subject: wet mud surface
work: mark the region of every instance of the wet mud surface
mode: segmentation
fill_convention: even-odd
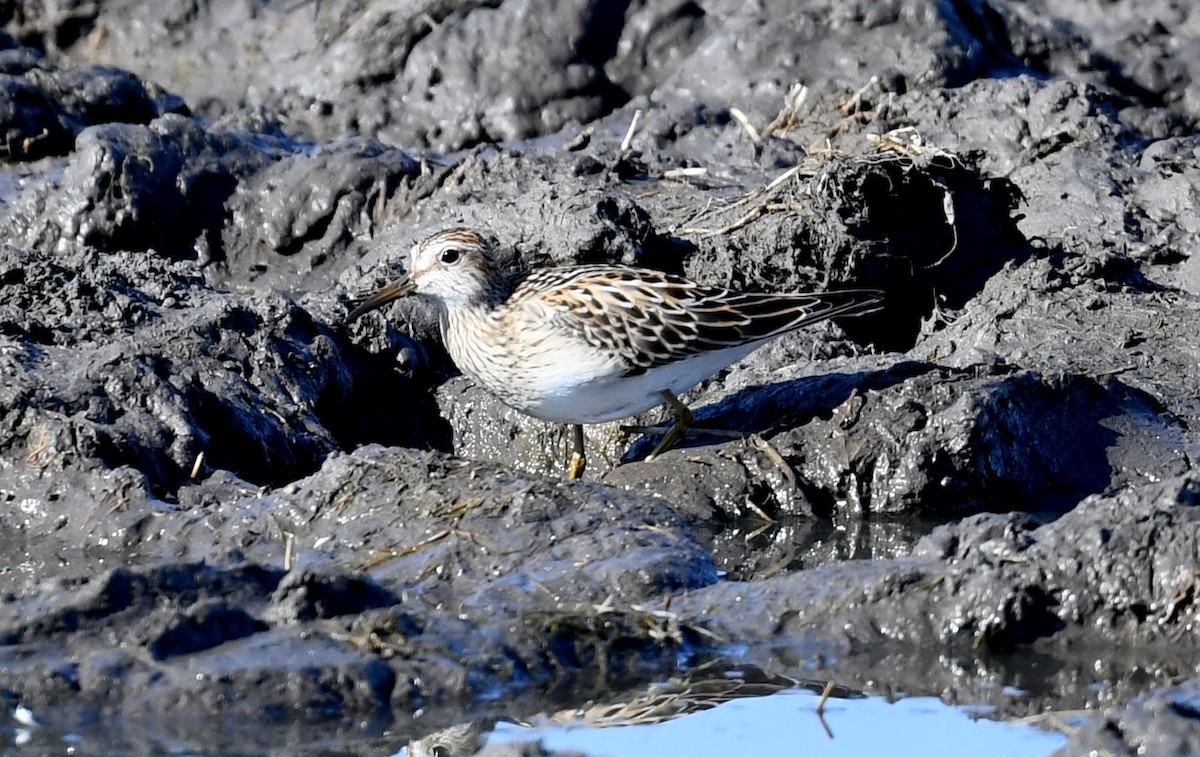
[[[1200,256],[1197,10],[1170,2],[759,3],[502,2],[154,4],[119,1],[95,4],[0,3],[0,215],[0,688],[10,713],[27,706],[42,724],[25,754],[75,729],[103,735],[117,752],[386,754],[442,728],[463,724],[462,754],[495,718],[521,722],[588,702],[634,702],[650,681],[677,681],[680,706],[704,700],[730,672],[764,686],[837,684],[836,696],[902,693],[996,706],[996,718],[1094,711],[1061,754],[1179,753],[1196,746],[1200,532]],[[869,286],[887,293],[883,311],[782,337],[686,396],[704,432],[648,463],[653,442],[615,424],[589,427],[586,480],[563,481],[569,435],[507,408],[453,369],[426,304],[407,299],[345,326],[352,303],[397,275],[413,242],[456,224],[488,233],[513,269],[597,261],[651,266],[750,291]]]

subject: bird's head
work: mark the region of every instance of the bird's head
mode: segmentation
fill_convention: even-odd
[[[407,278],[377,291],[352,310],[346,319],[349,323],[364,314],[398,298],[414,293],[427,296],[435,300],[447,311],[493,303],[506,279],[499,271],[490,243],[476,231],[464,228],[455,228],[436,233],[415,245],[409,255]]]

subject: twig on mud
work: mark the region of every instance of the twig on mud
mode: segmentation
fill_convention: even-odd
[[[111,515],[119,511],[123,511],[128,509],[129,499],[128,495],[126,491],[126,487],[122,487],[117,494],[113,503],[107,510],[106,514]]]
[[[834,735],[824,716],[825,709],[825,705],[835,687],[833,681],[829,680],[826,684],[815,709],[818,719],[828,738],[833,739]]]
[[[575,152],[584,149],[590,144],[593,134],[592,128],[588,127],[580,132],[570,139],[567,143],[563,145],[563,149],[570,152]]]
[[[641,604],[630,604],[630,611],[641,614],[646,621],[651,619],[665,621],[669,628],[653,630],[648,628],[647,633],[653,635],[657,634],[656,642],[667,639],[681,640],[680,632],[685,629],[720,643],[729,643],[729,640],[709,630],[694,624],[681,622],[679,614],[666,609],[654,609]]]
[[[931,177],[932,183],[943,191],[943,212],[946,223],[949,227],[952,235],[952,242],[948,251],[939,258],[931,263],[922,266],[922,270],[932,270],[946,261],[958,248],[958,230],[955,222],[956,216],[953,200],[953,194],[947,186],[935,177]]]
[[[879,80],[877,76],[873,76],[861,88],[852,94],[850,98],[839,106],[838,111],[844,115],[831,127],[826,131],[826,140],[831,139],[842,133],[853,123],[865,124],[882,118],[890,109],[892,101],[892,93],[888,93],[888,98],[885,103],[872,109],[863,109],[863,99],[868,90],[877,85]]]
[[[273,528],[268,528],[267,532],[273,536],[277,533],[278,539],[282,541],[284,546],[283,567],[285,572],[291,572],[295,559],[295,533],[284,526],[278,514],[270,512],[264,517]],[[313,522],[309,519],[308,523]]]
[[[336,512],[341,512],[351,504],[361,489],[359,491],[347,492],[339,495],[332,504]],[[318,507],[314,509],[313,516],[308,520],[310,522],[315,519],[320,511],[320,505],[318,502]]]
[[[51,434],[45,426],[40,426],[38,438],[31,447],[24,460],[25,465],[35,468],[45,468],[50,464],[51,460],[46,454],[51,448]]]
[[[447,527],[416,543],[402,548],[386,548],[377,550],[375,554],[360,565],[360,569],[368,570],[390,560],[408,556],[416,553],[455,534],[464,535],[482,548],[486,553],[487,547],[475,533],[459,528],[460,523],[470,510],[483,502],[482,497],[474,497],[436,514],[438,516],[453,515],[453,520]]]
[[[867,401],[858,393],[857,387],[855,387],[844,402],[835,411],[833,417],[834,422],[842,429],[850,429],[858,420]]]
[[[774,524],[776,521],[772,518],[754,502],[751,499],[747,498],[745,502],[746,507],[752,511],[764,521],[768,524]]]
[[[1180,585],[1171,598],[1160,610],[1158,620],[1159,625],[1178,623],[1177,633],[1170,635],[1174,640],[1181,637],[1183,632],[1189,629],[1194,623],[1179,623],[1184,610],[1195,605],[1197,601],[1197,595],[1200,591],[1200,571],[1194,571],[1191,576],[1187,577]],[[1193,610],[1192,616],[1197,615]]]
[[[1102,378],[1119,375],[1132,371],[1137,370],[1137,366],[1132,364],[1121,366],[1098,372],[1094,374],[1094,378]]]
[[[740,199],[721,208],[719,212],[726,212],[753,201],[762,197],[760,202],[739,218],[731,223],[716,229],[689,227],[678,229],[676,233],[682,235],[691,235],[707,238],[723,235],[747,225],[768,208],[781,186],[794,177],[801,171],[803,165],[796,165],[784,172],[769,183],[766,187],[752,192]]]
[[[284,532],[284,563],[283,567],[285,572],[291,572],[293,564],[294,555],[295,535],[291,532]]]
[[[81,524],[81,529],[86,529],[89,523],[98,510],[105,506],[105,514],[110,515],[128,509],[129,499],[128,490],[133,484],[129,481],[123,481],[118,487],[105,493],[103,497],[93,506]]]
[[[734,118],[748,135],[752,142],[757,144],[761,142],[761,138],[756,128],[750,123],[749,119],[744,112],[735,107],[729,107],[730,116]]]
[[[694,213],[689,217],[679,223],[674,225],[669,231],[674,234],[680,227],[685,227],[689,224],[693,224],[708,216],[712,211],[714,200],[710,197],[706,202],[703,208]]]
[[[753,434],[748,437],[751,443],[771,461],[782,473],[788,482],[793,488],[797,486],[797,481],[794,470],[774,445],[759,434]],[[774,522],[773,518],[765,517],[769,521]]]
[[[707,174],[708,169],[704,167],[687,167],[683,168],[670,169],[663,171],[662,178],[667,179],[679,179],[698,176],[703,176]]]
[[[366,560],[358,567],[362,570],[368,570],[390,560],[414,554],[429,546],[447,538],[457,531],[457,520],[454,524],[412,545],[400,549],[390,548],[377,550],[376,554]]]
[[[769,531],[777,525],[777,521],[771,521],[763,524],[763,525],[746,535],[742,540],[747,544],[749,544],[763,534]]]
[[[443,184],[447,188],[452,189],[458,187],[467,173],[476,164],[476,155],[473,153],[468,155],[455,166],[444,180]]]
[[[796,82],[784,96],[784,104],[775,118],[761,131],[763,138],[777,131],[783,136],[787,136],[798,125],[800,112],[806,103],[809,91],[806,85]]]
[[[406,547],[397,548],[391,547],[379,549],[359,566],[361,570],[369,570],[388,561],[418,553],[423,549],[456,534],[466,536],[486,551],[487,545],[479,540],[479,536],[465,529],[457,527],[472,509],[484,503],[484,497],[472,497],[439,511],[429,513],[433,517],[442,518],[452,515],[451,523],[435,534]]]
[[[756,218],[765,210],[770,200],[764,200],[763,202],[732,223],[714,230],[681,230],[681,233],[696,233],[703,238],[722,236],[743,227],[747,225]]]
[[[849,99],[838,106],[838,111],[845,116],[850,116],[859,113],[862,104],[862,100],[865,95],[870,89],[878,84],[879,80],[877,75],[873,75],[860,89],[853,93]]]
[[[774,191],[785,182],[793,177],[796,173],[800,171],[801,167],[802,166],[794,166],[773,180],[765,187],[764,192],[772,192]]]
[[[618,151],[619,155],[623,155],[629,149],[642,116],[642,109],[636,109],[628,129],[621,143]]]
[[[592,610],[598,614],[602,615],[607,613],[616,611],[615,598],[614,594],[609,594],[602,603],[592,605]]]
[[[641,121],[643,110],[637,109],[634,114],[616,153],[607,168],[608,172],[622,180],[628,179],[636,176],[645,176],[647,172],[645,166],[639,158],[640,153],[631,149],[632,143]]]
[[[714,202],[710,199],[703,209],[675,227],[672,233],[689,233],[716,235],[724,231],[683,226],[683,224],[694,224],[709,216],[727,213],[756,200],[765,193],[773,192],[780,185],[799,172],[810,171],[807,160],[804,164],[792,167],[774,179],[765,187],[748,192],[736,200],[722,206],[714,207]],[[737,221],[729,227],[738,226]],[[762,211],[751,211],[756,213]]]
[[[470,510],[484,503],[483,497],[475,496],[434,511],[430,511],[430,517],[440,518],[453,517],[457,521],[462,519]]]
[[[1008,722],[1014,724],[1033,725],[1052,728],[1068,735],[1074,734],[1078,729],[1065,721],[1066,718],[1086,718],[1096,717],[1101,714],[1095,710],[1076,709],[1074,710],[1066,710],[1050,711],[1014,719]]]
[[[784,187],[799,175],[815,177],[803,193],[807,197],[824,191],[827,173],[820,165],[844,154],[832,148],[827,141],[821,148],[810,148],[808,157],[803,162],[786,170],[763,187],[748,192],[735,200],[719,206],[710,201],[706,206],[673,229],[674,234],[705,239],[725,235],[747,226],[764,213],[786,210],[799,211],[800,207],[794,202],[783,202],[777,197]],[[865,155],[854,157],[856,161],[869,164],[899,161],[910,164],[925,163],[940,159],[955,165],[960,159],[956,155],[940,148],[926,144],[919,133],[910,127],[904,127],[881,134],[867,134],[868,149]],[[953,197],[947,187],[943,199],[943,210],[947,223],[954,233],[955,242],[945,256],[951,255],[958,248]],[[747,205],[751,207],[729,223],[718,227],[707,227],[698,225],[706,219],[728,215]]]
[[[961,159],[955,154],[937,146],[927,144],[920,132],[913,127],[900,127],[881,134],[867,133],[865,137],[873,154],[858,159],[867,163],[894,161],[898,159],[922,159],[927,162],[941,157],[952,165],[961,165]]]
[[[835,687],[834,681],[828,680],[822,692],[816,707],[817,714],[823,716],[825,709],[825,705],[832,693]]]

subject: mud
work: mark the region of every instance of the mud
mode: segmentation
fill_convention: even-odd
[[[761,3],[424,2],[402,8],[347,0],[306,4],[0,4],[0,216],[0,689],[9,708],[30,707],[40,724],[15,753],[46,754],[75,732],[114,752],[381,754],[456,723],[522,720],[728,664],[732,656],[768,680],[832,680],[852,693],[934,694],[951,703],[993,703],[997,718],[1094,711],[1061,754],[1179,753],[1195,746],[1200,419],[1200,246],[1196,10],[1168,2]],[[786,336],[687,395],[702,431],[649,464],[652,441],[613,424],[590,428],[587,479],[564,482],[564,431],[514,413],[454,371],[425,304],[406,300],[345,326],[351,303],[399,274],[409,246],[430,232],[464,223],[489,233],[512,268],[600,261],[658,267],[714,284],[770,291],[857,285],[886,291],[884,311]]]

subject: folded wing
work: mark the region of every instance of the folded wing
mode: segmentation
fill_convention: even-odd
[[[878,308],[882,293],[871,290],[848,290],[801,294],[743,293],[721,288],[703,286],[677,276],[649,270],[593,266],[574,268],[546,269],[530,274],[515,290],[510,302],[520,300],[533,307],[547,310],[559,328],[575,333],[590,345],[620,355],[633,374],[704,352],[759,342],[829,318],[866,312]]]

